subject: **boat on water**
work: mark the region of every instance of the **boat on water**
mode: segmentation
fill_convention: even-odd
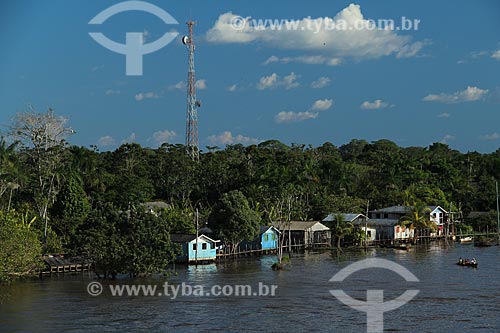
[[[457,265],[461,266],[472,267],[476,268],[478,267],[478,263],[476,261],[475,263],[469,262],[459,262],[461,261],[457,262]]]
[[[463,244],[466,243],[464,244],[469,244],[473,242],[473,238],[469,236],[467,237],[460,238],[460,242]]]

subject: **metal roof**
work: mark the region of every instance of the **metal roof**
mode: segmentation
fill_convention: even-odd
[[[317,224],[319,224],[322,229],[324,230],[328,230],[330,229],[318,221],[306,221],[308,222],[302,221],[291,221],[290,224],[290,230],[293,231],[304,231],[311,228]],[[283,230],[288,230],[288,226],[285,222]]]
[[[390,226],[401,225],[401,224],[400,220],[396,219],[369,219],[367,223],[369,224],[367,225],[378,226]]]
[[[366,217],[364,214],[348,213],[340,213],[344,218],[345,221],[351,222],[355,220],[359,217],[363,218],[367,218]],[[330,222],[335,221],[335,215],[338,215],[338,213],[332,213],[322,220],[324,222]]]

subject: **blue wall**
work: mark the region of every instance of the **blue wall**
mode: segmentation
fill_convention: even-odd
[[[193,249],[193,245],[196,245],[196,240],[193,240],[187,244],[188,249],[189,259],[191,261],[198,259],[199,260],[211,260],[216,258],[216,248],[215,243],[205,242],[200,240],[197,245],[198,247],[198,253],[196,258],[196,251]],[[203,248],[203,244],[206,244],[206,248],[204,250]]]
[[[278,245],[277,244],[278,240],[277,233],[274,229],[270,228],[266,232],[261,234],[261,245],[263,250],[273,249],[277,249]]]

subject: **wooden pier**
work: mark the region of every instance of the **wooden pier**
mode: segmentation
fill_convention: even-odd
[[[40,272],[42,274],[51,274],[68,273],[79,272],[90,271],[92,267],[91,263],[86,261],[79,257],[66,257],[63,255],[47,255],[42,258],[46,265],[46,269]]]

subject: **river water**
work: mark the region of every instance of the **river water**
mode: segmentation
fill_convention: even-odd
[[[249,285],[257,291],[260,284],[277,285],[275,296],[182,296],[172,299],[172,293],[168,296],[112,296],[109,287],[124,284],[151,284],[163,288],[164,279],[131,280],[101,281],[104,289],[100,296],[91,296],[87,291],[88,283],[96,281],[89,273],[49,277],[42,280],[23,281],[0,287],[0,332],[110,332],[114,331],[183,332],[366,332],[366,313],[349,308],[330,294],[331,289],[340,289],[360,300],[366,300],[366,289],[384,289],[384,301],[396,298],[409,289],[417,289],[421,292],[406,305],[384,314],[384,330],[395,332],[500,332],[500,288],[499,247],[477,248],[471,245],[449,244],[442,242],[416,247],[407,252],[393,249],[348,250],[339,255],[334,251],[314,251],[293,254],[290,267],[282,271],[272,271],[271,266],[276,259],[272,256],[246,258],[238,261],[227,261],[205,266],[177,266],[167,282],[180,288],[183,282],[194,288],[203,287],[210,290],[214,285],[224,286]],[[405,267],[418,278],[420,282],[408,282],[396,273],[381,268],[365,269],[352,274],[342,282],[329,282],[331,277],[348,265],[367,258],[378,258],[391,260]],[[479,265],[477,269],[455,265],[459,256],[478,259]]]

